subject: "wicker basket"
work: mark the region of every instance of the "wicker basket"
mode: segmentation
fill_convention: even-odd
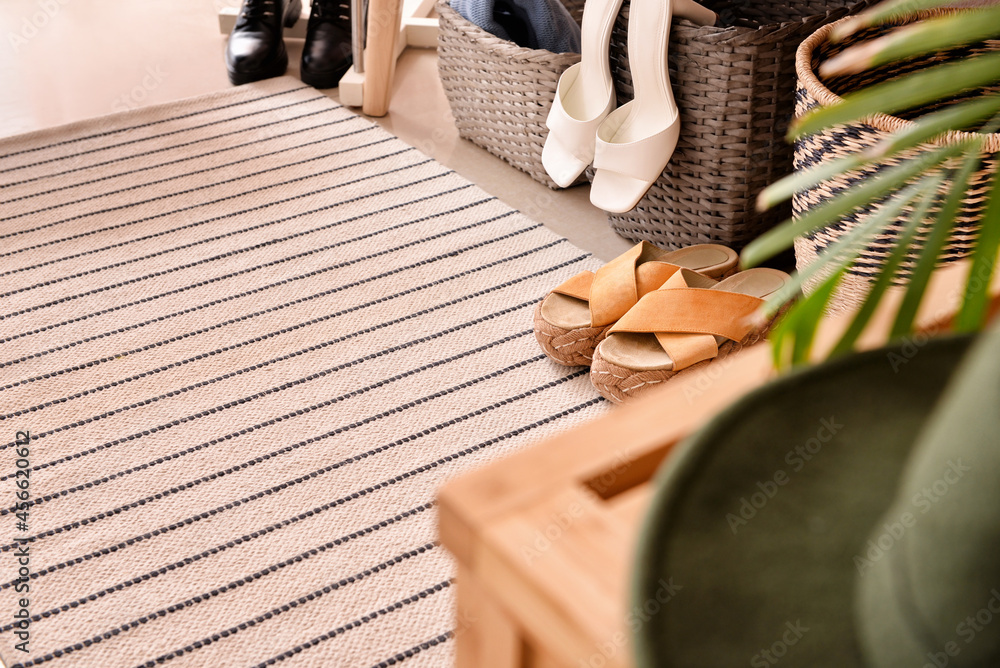
[[[679,247],[699,243],[722,243],[738,249],[790,215],[790,208],[778,208],[759,214],[754,207],[756,196],[767,185],[792,172],[792,148],[784,137],[795,106],[795,51],[799,43],[819,27],[875,3],[871,0],[798,0],[730,3],[719,0],[705,0],[701,3],[719,12],[721,27],[702,27],[683,20],[674,22],[669,43],[669,71],[681,119],[681,138],[664,173],[632,212],[608,215],[609,224],[621,235],[634,241],[647,240],[663,247]],[[634,98],[627,62],[627,0],[613,30],[610,57],[619,105]]]
[[[833,45],[827,39],[833,25],[823,27],[803,42],[798,51],[797,65],[798,83],[796,117],[818,106],[828,106],[837,102],[848,92],[940,63],[966,58],[977,53],[1000,50],[1000,41],[995,40],[894,63],[859,74],[820,81],[815,72],[821,63],[852,44],[884,34],[895,26],[911,22],[917,17],[903,18],[888,26],[862,31],[843,42]],[[795,168],[802,169],[856,153],[874,145],[891,133],[911,126],[913,117],[982,93],[979,89],[953,99],[944,104],[913,110],[902,116],[874,115],[865,122],[835,127],[800,140],[795,146]],[[988,139],[980,169],[971,178],[963,204],[957,215],[954,230],[942,254],[941,263],[959,260],[970,255],[987,200],[991,180],[998,167],[997,154],[1000,150],[1000,134],[991,134]],[[890,252],[899,232],[902,221],[898,221],[869,245],[841,284],[833,305],[834,310],[860,303]],[[816,260],[818,254],[883,204],[879,202],[869,207],[857,210],[839,223],[795,240],[796,263],[800,269]],[[847,173],[796,195],[793,199],[794,215],[799,215],[883,168],[875,166]],[[924,151],[970,138],[970,133],[956,132],[915,149],[902,152],[883,164],[891,166],[920,155]],[[906,261],[895,279],[897,283],[905,282],[916,255]],[[1000,94],[1000,86],[988,90]],[[947,182],[941,191],[951,189]]]
[[[558,54],[543,50],[523,48],[512,42],[498,38],[471,23],[452,9],[447,0],[438,0],[437,9],[439,16],[439,74],[461,137],[469,140],[551,188],[558,188],[541,165],[541,152],[547,132],[545,121],[554,98],[558,80],[563,71],[580,60],[579,54],[568,53]],[[583,0],[562,0],[576,21],[581,21],[584,4]]]

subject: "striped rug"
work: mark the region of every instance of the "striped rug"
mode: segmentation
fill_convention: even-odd
[[[282,78],[164,106],[130,112],[0,141],[0,653],[8,666],[93,667],[173,666],[448,666],[453,655],[453,563],[436,541],[434,493],[442,482],[605,411],[582,370],[555,366],[540,354],[530,330],[532,306],[548,287],[598,262],[429,158],[294,79]],[[29,614],[27,646],[18,635],[17,614]],[[18,486],[27,485],[23,510],[15,507]],[[27,447],[18,444],[18,431],[30,433]]]

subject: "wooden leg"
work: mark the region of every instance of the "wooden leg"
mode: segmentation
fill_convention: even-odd
[[[402,0],[369,0],[367,42],[364,67],[365,73],[362,108],[365,114],[378,117],[383,116],[387,113],[396,60],[396,40],[399,36],[402,7]]]
[[[460,565],[457,579],[456,668],[522,668],[524,664],[523,641],[518,630],[507,613],[491,600],[471,571]]]

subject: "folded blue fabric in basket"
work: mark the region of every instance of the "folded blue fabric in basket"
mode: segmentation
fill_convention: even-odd
[[[579,53],[581,49],[580,27],[559,0],[451,0],[451,7],[469,21],[502,39],[506,39],[526,48],[543,49],[557,53],[572,52]]]

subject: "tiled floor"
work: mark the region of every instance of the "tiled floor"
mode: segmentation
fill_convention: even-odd
[[[220,8],[239,6],[239,0],[1,0],[0,13],[0,137],[146,105],[162,103],[229,87],[222,58],[226,38],[218,30],[217,14]],[[632,245],[609,230],[604,213],[590,205],[586,186],[558,192],[550,190],[458,136],[438,77],[434,50],[410,50],[399,61],[389,115],[378,121],[383,127],[468,178],[479,186],[601,258],[610,259]],[[289,39],[290,75],[297,76],[302,40]]]

